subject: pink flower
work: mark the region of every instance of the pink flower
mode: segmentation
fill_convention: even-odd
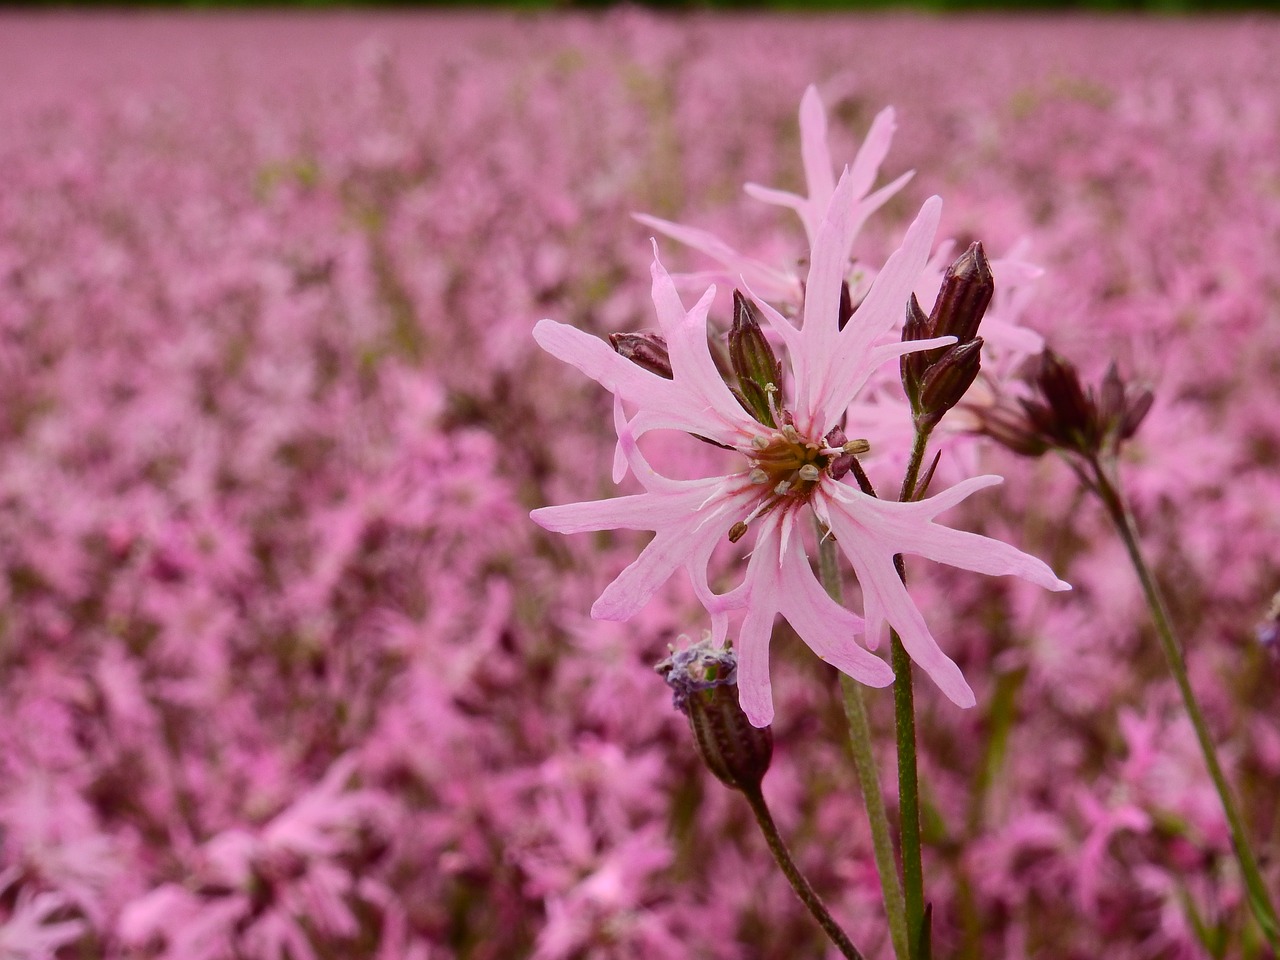
[[[834,165],[828,143],[826,114],[816,87],[809,85],[802,99],[799,120],[807,196],[749,183],[743,189],[755,199],[793,209],[802,220],[810,247],[814,245],[823,219],[835,191]],[[644,214],[635,214],[636,220],[718,261],[726,272],[715,275],[744,280],[759,296],[788,303],[799,303],[804,294],[799,277],[793,270],[781,269],[741,253],[708,231]],[[880,166],[888,152],[896,126],[893,108],[886,108],[877,115],[847,174],[855,202],[853,233],[912,178],[910,171],[875,192],[870,192]]]
[[[876,345],[902,318],[905,302],[926,262],[940,214],[941,200],[930,198],[844,329],[838,327],[840,288],[854,235],[860,223],[855,179],[847,170],[835,190],[813,246],[801,327],[764,305],[764,314],[789,351],[792,405],[779,404],[774,428],[749,416],[717,372],[707,344],[707,314],[715,288],[686,312],[667,273],[655,257],[652,293],[674,376],[669,380],[626,360],[602,342],[568,326],[543,319],[534,330],[539,345],[613,391],[620,454],[646,490],[643,494],[534,510],[533,519],[549,530],[566,533],[613,529],[653,530],[655,539],[603,592],[591,610],[597,619],[624,620],[633,616],[677,569],[684,568],[712,618],[713,637],[723,643],[731,610],[746,610],[737,641],[741,706],[755,725],[767,725],[773,716],[767,653],[775,614],[782,614],[817,655],[859,681],[878,687],[893,682],[890,667],[853,641],[858,632],[875,648],[887,623],[897,630],[911,656],[957,705],[972,706],[975,697],[956,664],[941,651],[896,572],[894,554],[912,554],[986,574],[1019,576],[1050,589],[1068,589],[1045,564],[1002,542],[936,525],[935,516],[1000,478],[978,476],[924,501],[905,503],[877,500],[839,478],[835,465],[844,452],[834,438],[850,404],[875,369],[886,360],[949,340]],[[639,451],[637,437],[654,428],[685,431],[730,447],[742,455],[741,469],[724,477],[675,481],[654,471]],[[862,589],[865,622],[828,598],[811,569],[799,524],[808,506],[851,563]],[[708,564],[718,543],[740,540],[751,523],[760,529],[741,585],[717,595],[709,586]],[[636,410],[628,421],[623,405]]]

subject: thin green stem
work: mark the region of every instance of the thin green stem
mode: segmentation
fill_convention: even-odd
[[[1280,922],[1251,849],[1243,820],[1218,758],[1215,747],[1191,685],[1181,646],[1175,636],[1163,597],[1141,551],[1134,521],[1120,490],[1118,478],[1113,478],[1097,459],[1090,461],[1092,486],[1103,503],[1124,544],[1141,584],[1164,655],[1177,684],[1229,824],[1233,845],[1248,895],[1250,906],[1267,940],[1273,949],[1280,952]]]
[[[900,960],[909,960],[909,940],[904,898],[895,860],[891,831],[872,747],[870,726],[860,683],[842,673],[840,677],[843,705],[850,736],[850,743],[858,779],[871,830],[874,855],[880,880],[894,954]],[[838,603],[843,604],[843,593],[836,557],[835,543],[819,529],[819,565],[822,582],[829,595]]]
[[[769,847],[778,865],[803,903],[844,957],[854,960],[864,960],[863,956],[856,948],[843,930],[833,919],[820,898],[797,867],[778,831],[759,786],[743,790]]]
[[[895,721],[898,764],[900,827],[906,919],[910,933],[911,957],[916,957],[921,949],[918,940],[923,923],[924,905],[920,818],[913,686],[911,661],[896,632],[891,631],[891,663],[895,674],[894,691]]]
[[[910,933],[910,957],[920,956],[924,917],[924,899],[913,681],[911,660],[896,631],[891,631],[891,664],[895,675],[894,688],[895,722],[898,768],[900,827],[906,919]],[[919,473],[924,460],[931,428],[917,424],[912,448],[898,500],[905,502],[914,500]],[[898,574],[905,581],[905,568],[900,555],[894,558]]]

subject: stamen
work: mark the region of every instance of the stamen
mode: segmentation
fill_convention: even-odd
[[[765,437],[761,435],[756,435],[752,437],[752,445],[758,449],[763,450],[769,446],[770,441]]]
[[[764,470],[757,467],[750,471],[748,478],[752,484],[762,484],[768,481],[768,475]]]
[[[785,480],[779,483],[773,490],[774,494],[778,496],[782,496],[786,495],[792,482]]]
[[[817,466],[811,463],[807,463],[800,467],[798,474],[801,479],[808,482],[813,482],[818,480],[820,476],[820,472]]]
[[[768,407],[775,423],[782,422],[783,418],[781,408],[778,401],[778,397],[780,393],[779,389],[774,383],[767,383],[766,388]]]
[[[730,528],[729,535],[730,542],[735,543],[744,536],[750,523],[759,516],[774,508],[778,501],[774,500],[763,500],[743,520],[736,523]]]
[[[871,447],[869,441],[862,439],[856,439],[847,442],[840,447],[824,447],[819,452],[824,455],[830,456],[861,455],[870,451]]]
[[[781,429],[782,434],[787,441],[796,444],[800,444],[802,439],[795,427],[791,424],[785,424]]]

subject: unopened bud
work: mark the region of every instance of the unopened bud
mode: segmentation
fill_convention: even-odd
[[[931,419],[935,423],[961,400],[976,378],[980,368],[983,339],[980,337],[948,348],[942,357],[930,366],[921,383],[919,402],[919,417]]]
[[[757,308],[738,291],[734,290],[734,317],[728,336],[730,360],[748,409],[759,423],[776,428],[771,394],[778,390],[781,382],[781,366],[763,331]]]
[[[1099,422],[1097,406],[1081,385],[1078,371],[1071,362],[1046,349],[1041,355],[1035,381],[1048,406],[1047,411],[1051,419],[1038,424],[1060,446],[1090,455],[1098,451],[1101,439],[1101,426]],[[1040,420],[1045,412],[1027,408],[1033,420]]]
[[[1113,360],[1108,366],[1100,387],[1097,406],[1100,419],[1104,423],[1118,423],[1124,411],[1125,403],[1125,392],[1124,385],[1119,375],[1117,366]]]
[[[1119,423],[1117,437],[1119,441],[1128,440],[1135,434],[1153,405],[1154,395],[1150,389],[1144,388],[1136,388],[1132,386],[1126,387],[1126,398],[1124,411]]]
[[[729,787],[744,791],[757,791],[771,763],[773,743],[771,729],[754,727],[740,707],[736,679],[736,656],[732,650],[714,647],[707,637],[686,649],[675,651],[655,667],[673,690],[674,703],[688,718],[699,754],[712,773]]]
[[[935,351],[917,351],[900,356],[900,369],[902,384],[914,411],[918,409],[920,388],[930,362],[929,355]],[[913,292],[908,302],[902,337],[904,343],[932,338],[930,318],[923,311]]]
[[[1149,389],[1123,383],[1116,365],[1113,361],[1109,366],[1102,382],[1097,406],[1101,432],[1114,447],[1134,435],[1152,406],[1154,396]]]
[[[675,379],[666,340],[658,333],[615,333],[609,335],[610,344],[618,354],[650,372],[669,380]]]
[[[956,336],[959,344],[964,344],[974,339],[982,319],[994,293],[995,285],[989,262],[980,242],[974,242],[947,270],[930,316],[933,336]]]
[[[979,421],[978,431],[988,436],[1013,452],[1025,456],[1038,457],[1049,451],[1050,445],[1029,417],[1026,408],[1030,404],[1026,401],[1018,403],[1008,399],[1002,399],[993,404],[973,410]]]

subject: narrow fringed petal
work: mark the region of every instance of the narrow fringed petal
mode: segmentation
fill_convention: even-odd
[[[983,574],[1017,576],[1051,590],[1070,589],[1043,562],[1003,542],[972,533],[954,530],[934,523],[934,517],[980,489],[1001,482],[999,477],[986,476],[969,479],[927,500],[909,503],[877,500],[849,486],[832,482],[824,485],[825,512],[842,551],[852,564],[863,591],[868,646],[875,648],[886,623],[896,629],[909,655],[956,705],[972,706],[974,695],[955,663],[943,653],[895,570],[892,557],[896,554],[917,555]]]

